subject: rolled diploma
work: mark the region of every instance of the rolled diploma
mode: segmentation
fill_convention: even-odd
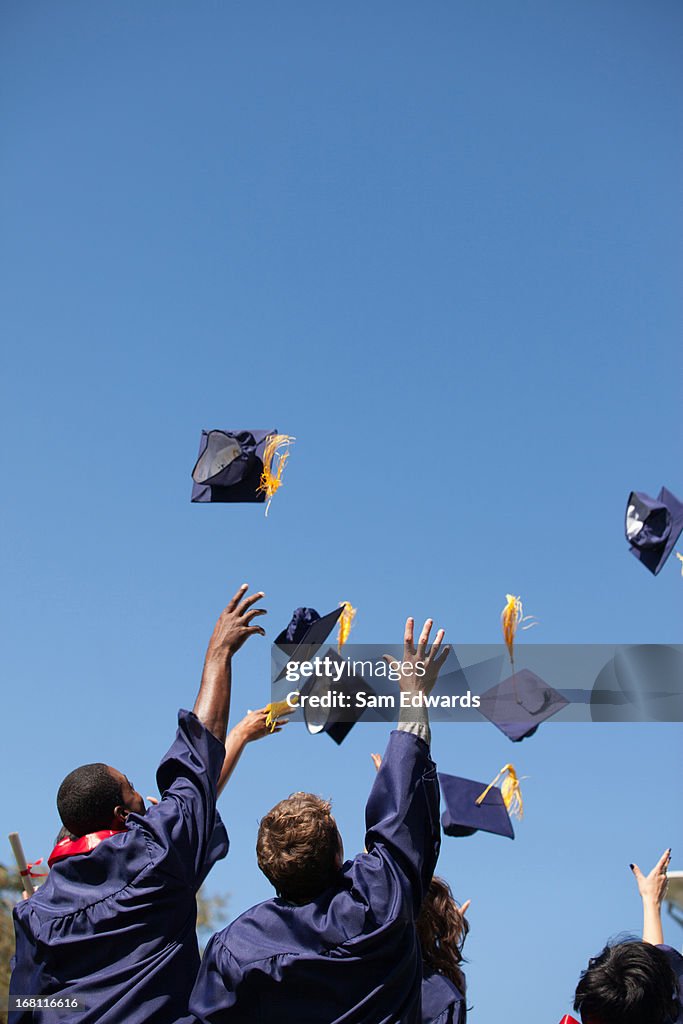
[[[36,888],[30,875],[30,871],[18,832],[11,832],[8,837],[15,859],[18,868],[21,875],[25,891],[30,894],[34,892]]]

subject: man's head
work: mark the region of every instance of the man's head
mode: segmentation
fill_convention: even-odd
[[[102,830],[122,827],[129,812],[145,814],[144,800],[124,775],[113,768],[101,763],[80,766],[65,777],[59,788],[57,796],[57,808],[63,824],[70,834],[77,837]]]
[[[600,954],[590,960],[588,967],[583,973],[576,990],[574,1009],[580,1011],[583,1024],[667,1024],[677,1019],[680,1009],[677,992],[677,979],[664,952],[651,944],[633,941],[605,947]]]
[[[302,904],[314,899],[333,884],[341,867],[343,858],[343,845],[336,823],[330,812],[331,804],[312,794],[298,792],[277,804],[260,822],[257,843],[257,858],[259,866],[281,897],[295,903]]]

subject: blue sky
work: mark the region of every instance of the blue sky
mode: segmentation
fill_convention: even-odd
[[[267,593],[269,639],[253,641],[237,662],[233,720],[268,699],[269,643],[301,603],[327,611],[346,598],[357,607],[356,641],[385,644],[399,639],[406,614],[433,615],[455,642],[496,642],[505,592],[519,593],[541,624],[523,643],[679,642],[683,586],[675,559],[654,579],[628,553],[621,529],[626,496],[632,487],[655,494],[663,483],[681,496],[681,140],[683,11],[675,2],[371,4],[161,2],[102,4],[7,1],[0,38],[2,153],[0,288],[6,341],[0,385],[3,434],[2,649],[5,719],[3,820],[35,855],[47,852],[58,825],[53,799],[60,778],[78,762],[108,760],[148,793],[180,706],[192,706],[212,620],[243,579]],[[486,835],[444,842],[440,871],[472,906],[468,974],[473,1021],[488,1022],[520,1005],[531,1022],[554,1021],[567,1011],[579,969],[609,935],[639,928],[639,907],[627,863],[649,866],[667,844],[680,851],[680,725],[548,725],[516,748],[485,724],[434,728],[434,755],[445,770],[486,779],[511,757],[525,782],[527,813],[514,844]],[[349,852],[361,847],[363,803],[373,777],[369,751],[383,747],[388,727],[365,725],[340,748],[297,727],[249,749],[222,804],[234,846],[210,886],[230,893],[232,914],[269,894],[252,854],[259,815],[292,789],[309,788],[333,798]],[[190,475],[201,428],[278,428],[298,438],[273,507],[190,505]]]

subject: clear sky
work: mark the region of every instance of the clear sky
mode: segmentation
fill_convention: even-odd
[[[361,643],[399,640],[406,615],[433,615],[454,642],[497,642],[505,592],[520,594],[541,625],[520,642],[680,642],[683,581],[674,558],[655,579],[627,553],[622,524],[627,493],[667,486],[682,497],[681,434],[683,8],[672,0],[428,2],[314,2],[5,0],[0,18],[1,123],[2,503],[3,828],[20,830],[30,857],[48,853],[58,826],[53,796],[63,775],[77,764],[102,759],[124,770],[143,793],[152,791],[156,763],[173,738],[175,709],[192,704],[213,619],[243,579],[267,593],[269,640],[254,639],[236,661],[233,720],[269,699],[269,643],[299,604],[327,611],[346,598],[359,609],[353,636]],[[519,746],[485,724],[436,726],[433,747],[440,768],[488,779],[510,758],[524,776],[527,812],[514,843],[488,835],[444,842],[440,869],[460,898],[471,897],[468,980],[473,1023],[505,1015],[542,1024],[567,1012],[579,970],[610,935],[639,928],[639,905],[627,863],[649,867],[668,844],[682,868],[680,725],[548,725]],[[349,854],[362,846],[363,803],[389,726],[358,726],[342,747],[294,727],[249,749],[222,803],[233,849],[209,880],[214,891],[230,891],[232,915],[270,893],[253,857],[257,820],[277,799],[301,787],[332,797]],[[201,428],[278,428],[298,438],[273,507],[190,505],[190,477]]]

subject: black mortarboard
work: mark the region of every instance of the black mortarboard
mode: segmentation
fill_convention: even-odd
[[[274,642],[278,647],[285,649],[289,661],[301,662],[310,660],[319,648],[327,639],[344,611],[343,605],[333,611],[321,617],[315,609],[302,607],[295,609],[289,624],[276,638]],[[279,682],[285,675],[284,668],[274,681]]]
[[[503,732],[514,743],[532,735],[541,723],[554,715],[569,703],[562,695],[529,669],[521,669],[480,696],[479,711]]]
[[[332,702],[330,707],[312,707],[307,703],[304,707],[304,717],[308,731],[312,734],[324,732],[339,745],[343,742],[355,723],[362,717],[365,707],[356,700],[361,693],[366,697],[375,696],[375,691],[363,678],[355,674],[346,660],[329,648],[324,655],[338,666],[342,666],[344,670],[339,679],[332,680],[320,675],[314,680],[313,685],[302,688],[302,694],[317,695],[331,694]],[[346,701],[344,707],[339,706],[340,695]]]
[[[265,492],[258,490],[263,470],[263,455],[267,439],[277,431],[245,431],[203,430],[201,436],[198,457],[192,473],[193,484],[191,501],[199,503],[220,502],[265,502]]]
[[[501,790],[494,786],[472,780],[445,774],[437,773],[445,808],[441,820],[445,835],[455,837],[464,837],[469,836],[480,830],[514,839],[514,829]],[[487,794],[480,800],[483,793]]]
[[[276,430],[235,431],[213,430],[203,431],[201,435],[198,457],[192,473],[193,484],[191,501],[197,503],[269,502],[281,485],[281,475],[288,455],[287,446],[295,439],[286,435],[279,435]]]
[[[632,554],[655,575],[659,572],[669,557],[677,540],[683,529],[683,504],[669,491],[662,486],[656,500],[643,492],[631,492],[628,499],[625,523],[625,532]]]

